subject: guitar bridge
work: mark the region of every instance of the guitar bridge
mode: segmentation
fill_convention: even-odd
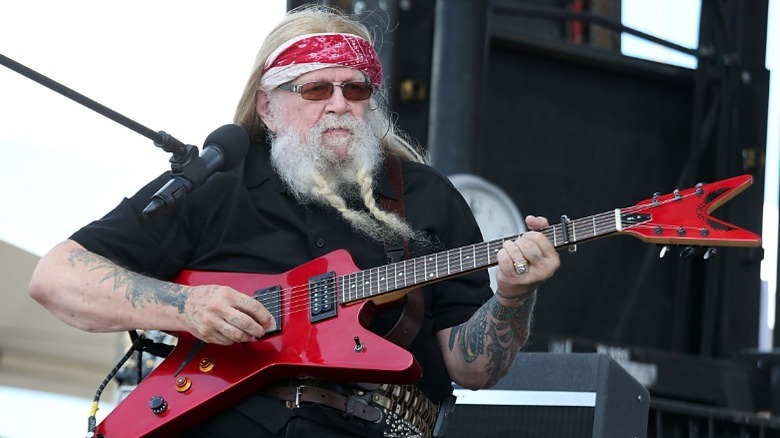
[[[330,272],[309,278],[309,292],[310,320],[312,323],[336,316],[337,312],[336,301],[336,295],[335,272]]]

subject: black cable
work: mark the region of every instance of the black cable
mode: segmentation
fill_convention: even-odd
[[[130,337],[135,338],[133,343],[124,355],[120,359],[115,366],[104,379],[99,386],[93,399],[92,406],[88,420],[88,433],[94,433],[97,426],[96,414],[98,409],[99,400],[104,390],[108,384],[119,371],[120,369],[132,355],[136,350],[140,351],[140,347],[146,340],[143,335],[138,335]]]

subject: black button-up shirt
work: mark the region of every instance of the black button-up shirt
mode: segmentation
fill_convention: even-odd
[[[270,164],[267,145],[253,144],[243,164],[232,170],[212,175],[206,182],[167,211],[160,212],[145,220],[141,214],[155,192],[167,182],[171,175],[167,172],[121,203],[101,220],[91,223],[71,237],[88,249],[134,271],[162,279],[170,278],[183,269],[279,274],[340,248],[349,251],[360,270],[387,264],[384,243],[356,233],[337,211],[329,206],[303,205],[290,195]],[[405,209],[408,222],[427,236],[424,242],[411,242],[412,257],[481,242],[482,236],[467,204],[447,178],[429,166],[402,160]],[[421,330],[409,349],[421,364],[424,373],[419,385],[436,401],[449,392],[451,380],[447,374],[435,336],[436,331],[465,322],[491,295],[488,273],[484,270],[424,287],[426,310]],[[396,199],[392,184],[380,169],[376,191],[379,196]],[[378,316],[373,327],[389,327],[398,313],[391,310]]]

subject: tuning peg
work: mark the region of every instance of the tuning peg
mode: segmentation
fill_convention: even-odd
[[[668,245],[664,245],[661,249],[659,254],[659,258],[664,258],[670,249]]]
[[[680,253],[680,257],[684,258],[688,258],[689,257],[693,254],[695,250],[692,246],[687,246],[681,250]]]
[[[705,252],[703,256],[703,259],[707,260],[716,254],[717,254],[717,249],[713,247],[709,247]]]

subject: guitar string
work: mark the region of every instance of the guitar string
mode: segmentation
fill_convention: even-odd
[[[327,291],[327,295],[324,299],[335,305],[355,302],[388,292],[418,285],[427,281],[432,281],[444,277],[438,272],[447,272],[446,276],[455,275],[466,271],[488,266],[497,262],[494,255],[497,251],[490,248],[520,235],[516,235],[441,252],[374,268],[337,276],[317,285]],[[565,224],[557,224],[538,230],[555,242],[560,234],[563,242],[563,225],[571,231],[570,240],[559,245],[572,244],[618,230],[615,225],[615,211],[610,211],[572,220]],[[293,296],[290,300],[290,313],[309,311],[311,300],[308,294],[296,298],[297,292],[310,290],[308,285],[295,285],[281,290],[280,295],[284,296],[288,294]],[[641,204],[619,210],[622,215],[646,211],[674,202],[680,202],[679,198],[670,198],[654,203]],[[415,272],[410,283],[405,275],[402,287],[397,287],[396,277],[387,275],[389,271],[398,272],[400,265],[402,270],[407,270],[410,264],[413,271],[422,267],[422,273]],[[472,252],[470,269],[463,269],[462,264],[457,262],[463,258],[457,257],[454,271],[451,258],[456,252],[462,256],[463,251]],[[653,228],[657,226],[663,229],[678,229],[678,225],[660,224],[649,225],[641,223],[628,228]],[[347,284],[357,284],[359,289],[349,293],[345,289]],[[428,277],[424,276],[429,267],[428,259],[433,259],[435,263],[431,267],[433,271]],[[284,303],[269,306],[269,311],[277,313]],[[692,196],[698,196],[693,191],[680,195],[683,199]],[[479,265],[475,260],[487,260]],[[342,294],[342,301],[335,298]],[[343,285],[340,292],[338,285]],[[576,236],[575,231],[583,237]],[[389,282],[395,286],[390,288]],[[383,276],[381,270],[385,271]]]
[[[388,265],[348,274],[330,279],[321,286],[329,291],[326,299],[335,305],[339,301],[332,299],[339,293],[337,284],[343,284],[347,277],[358,277],[363,290],[355,292],[355,301],[381,293],[383,289],[392,290],[398,290],[386,286],[388,282],[395,284],[391,277],[387,275],[388,271],[397,271],[397,266],[391,270]],[[585,237],[593,237],[601,234],[605,231],[615,231],[614,220],[614,212],[609,212],[582,219],[572,220],[571,229],[587,227],[595,229],[592,233],[588,233]],[[485,266],[495,262],[490,246],[506,241],[512,238],[505,238],[494,241],[481,243],[468,249],[474,253],[474,259],[487,259]],[[452,250],[435,255],[423,257],[422,259],[429,259],[433,258],[436,262],[433,268],[434,272],[431,278],[435,279],[441,277],[438,272],[443,271],[452,272],[450,259]],[[306,296],[291,299],[290,312],[308,311],[310,307],[310,299]],[[297,289],[307,290],[309,286],[299,285],[289,289],[291,294],[295,293]],[[426,280],[418,273],[412,281],[413,285]],[[408,260],[406,264],[418,265],[421,259]],[[557,225],[545,231],[549,231],[555,233],[559,232]],[[279,305],[270,307],[269,311],[275,311]],[[368,282],[364,281],[367,272],[369,278]],[[462,253],[462,248],[454,250]],[[384,275],[380,273],[382,269],[386,271]],[[455,274],[459,273],[460,269],[455,269]],[[374,277],[378,278],[374,282],[370,281]],[[423,265],[429,264],[422,260]],[[447,253],[446,257],[439,255]],[[385,283],[385,289],[380,286]],[[480,267],[474,263],[473,267]],[[369,289],[366,294],[366,285]],[[604,227],[606,223],[610,227]],[[428,269],[425,265],[423,270]]]
[[[329,291],[325,299],[335,303],[339,301],[332,299],[339,294],[337,285],[358,283],[360,290],[354,292],[355,300],[350,299],[345,302],[352,302],[375,296],[381,293],[415,286],[428,280],[433,280],[443,277],[438,272],[446,271],[448,276],[496,263],[495,252],[491,247],[498,246],[507,240],[513,240],[519,235],[471,245],[413,259],[334,277],[318,285]],[[595,230],[615,230],[614,223],[614,212],[609,212],[571,221],[575,224],[588,224],[588,229],[593,222],[593,218],[597,218]],[[398,265],[412,265],[412,270],[416,270],[421,267],[422,272],[417,272],[412,277],[411,283],[405,280],[402,287],[388,288],[387,283],[395,284],[394,277],[387,276],[387,271],[398,272]],[[458,265],[453,271],[451,258],[454,252],[461,253],[465,252],[472,252],[471,261],[467,270]],[[311,301],[309,297],[305,296],[290,299],[290,313],[309,310]],[[309,285],[297,285],[282,290],[282,296],[286,293],[294,295],[299,291],[305,291],[309,290]],[[424,276],[430,265],[425,259],[434,259],[435,263],[431,267],[433,272],[429,277]],[[269,311],[277,313],[283,302],[269,307]],[[541,231],[557,232],[555,225]],[[478,263],[472,260],[488,260],[484,263]],[[347,280],[347,277],[354,277],[358,280]],[[384,276],[378,271],[386,270]],[[612,226],[604,228],[605,223]],[[371,281],[370,279],[375,277],[378,279]],[[365,280],[366,275],[370,280]],[[344,295],[348,292],[340,292]],[[380,287],[384,283],[385,287]]]

